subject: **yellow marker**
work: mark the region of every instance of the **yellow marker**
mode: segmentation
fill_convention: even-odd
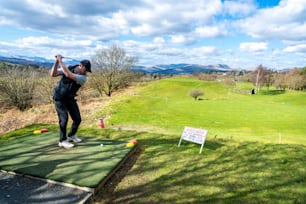
[[[126,146],[129,147],[133,147],[135,145],[132,143],[127,143]]]
[[[37,134],[41,134],[41,130],[36,130],[32,133]]]

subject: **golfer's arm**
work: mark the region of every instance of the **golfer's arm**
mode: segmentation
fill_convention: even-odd
[[[75,81],[76,81],[76,74],[72,73],[61,60],[59,63],[61,66],[63,72],[65,76]]]
[[[59,64],[57,60],[53,65],[50,71],[50,76],[53,77],[59,76],[59,74],[57,70],[58,64]]]

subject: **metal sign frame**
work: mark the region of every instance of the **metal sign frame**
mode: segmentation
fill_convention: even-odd
[[[186,126],[185,127],[181,136],[180,140],[178,144],[178,147],[180,147],[182,140],[183,140],[199,144],[201,144],[200,152],[198,153],[202,153],[202,152],[204,145],[205,141],[208,131],[209,130],[206,130],[198,128],[194,128]]]

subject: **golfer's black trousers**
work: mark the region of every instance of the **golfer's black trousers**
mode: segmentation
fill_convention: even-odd
[[[81,122],[81,117],[80,113],[79,108],[75,99],[73,97],[72,99],[60,100],[56,100],[54,101],[56,110],[58,115],[60,132],[60,142],[61,142],[67,139],[67,133],[66,135],[68,120],[68,113],[73,121],[71,126],[70,131],[68,134],[69,137],[75,135]]]

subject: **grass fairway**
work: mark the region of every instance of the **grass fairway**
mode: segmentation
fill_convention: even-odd
[[[157,134],[138,135],[142,138],[141,143],[145,144],[145,152],[140,157],[130,172],[114,191],[110,193],[107,201],[111,201],[115,203],[201,203],[255,203],[299,203],[301,204],[306,202],[306,172],[305,168],[306,158],[306,147],[302,145],[285,145],[265,144],[257,142],[238,142],[233,140],[211,139],[207,140],[202,154],[199,154],[199,145],[183,142],[182,146],[177,148],[178,136]]]
[[[145,150],[134,166],[113,192],[109,193],[106,201],[120,203],[257,203],[306,203],[306,93],[293,91],[279,92],[264,90],[255,95],[247,95],[230,91],[234,88],[217,82],[198,81],[190,78],[178,77],[150,83],[136,89],[131,94],[123,96],[108,108],[103,110],[99,114],[111,115],[107,122],[107,127],[133,128],[139,131],[135,134]],[[177,148],[177,143],[185,126],[207,129],[208,133],[203,152],[199,154],[200,145],[184,142]],[[187,94],[192,89],[200,89],[204,91],[203,101],[196,101]]]
[[[240,94],[230,91],[234,88],[241,89],[245,84],[236,87],[232,87],[216,82],[208,82],[182,77],[177,77],[145,84],[132,90],[127,95],[122,95],[108,107],[97,112],[97,117],[105,115],[106,129],[91,128],[83,127],[79,130],[79,136],[97,140],[104,139],[123,141],[137,139],[142,152],[133,166],[115,186],[107,190],[99,201],[107,203],[206,203],[210,204],[237,203],[291,203],[302,204],[306,203],[306,93],[292,91],[278,92],[273,90],[267,91],[263,90],[259,94],[253,95]],[[201,145],[183,141],[180,147],[177,146],[184,126],[207,129],[208,133],[202,155],[198,153]],[[200,89],[204,91],[203,101],[196,101],[187,94],[192,89]],[[1,135],[0,139],[6,140],[26,134],[25,128],[5,135]]]
[[[76,145],[76,147],[69,149],[60,148],[57,146],[58,140],[58,133],[51,131],[42,134],[36,135],[32,133],[38,125],[22,129],[17,131],[25,133],[17,138],[4,142],[0,142],[0,169],[8,171],[13,171],[22,174],[31,175],[37,177],[73,184],[80,186],[93,188],[97,187],[100,183],[128,154],[133,149],[125,146],[127,142],[123,141],[106,139],[99,139],[91,137],[82,137],[84,141]]]
[[[278,142],[281,137],[281,142],[288,143],[306,144],[306,93],[293,91],[281,92],[263,90],[259,94],[253,95],[236,93],[230,90],[238,87],[227,86],[218,82],[199,81],[191,78],[177,77],[150,83],[138,90],[132,95],[127,96],[102,113],[106,115],[111,115],[108,125],[123,126],[138,126],[146,130],[166,132],[180,134],[185,126],[207,129],[210,137],[233,138],[243,141],[247,141]],[[193,89],[198,89],[203,90],[205,94],[200,101],[196,100],[189,96],[189,91]]]

